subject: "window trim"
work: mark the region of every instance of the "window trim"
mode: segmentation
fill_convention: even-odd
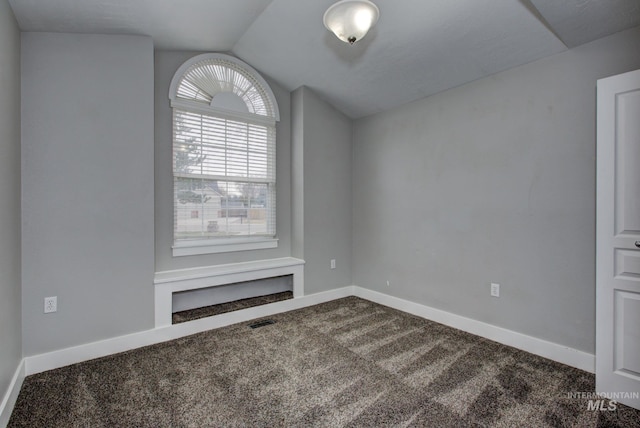
[[[275,128],[280,116],[277,101],[269,85],[259,73],[249,65],[238,59],[228,55],[216,53],[209,53],[195,56],[184,62],[175,73],[169,88],[169,94],[170,104],[173,111],[177,109],[198,114],[209,115],[227,120],[239,121],[251,124],[267,126]],[[247,113],[212,106],[193,100],[178,98],[177,94],[186,72],[194,65],[204,61],[217,59],[231,62],[250,75],[258,89],[262,91],[267,98],[271,108],[270,115]],[[175,240],[175,228],[172,233],[173,237],[172,253],[173,257],[255,250],[274,248],[278,247],[277,227],[274,222],[275,236],[249,236],[221,238]],[[277,224],[277,206],[274,206],[275,221]],[[172,151],[175,143],[174,137],[172,137]],[[276,132],[275,147],[277,151],[277,134]],[[172,119],[172,127],[175,127],[175,119]],[[172,177],[176,177],[172,166]],[[276,160],[272,166],[276,170]],[[175,192],[173,196],[175,211]],[[274,186],[278,182],[277,177]]]
[[[216,239],[214,244],[211,239],[207,240],[191,241],[187,240],[183,241],[174,241],[172,248],[172,253],[174,257],[209,254],[266,249],[278,247],[278,238],[260,237],[226,238]]]

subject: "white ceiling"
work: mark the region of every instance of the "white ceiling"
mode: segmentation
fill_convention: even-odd
[[[356,118],[379,112],[506,69],[529,62],[640,24],[640,0],[374,0],[380,10],[379,22],[364,39],[351,46],[340,41],[325,29],[322,23],[322,14],[336,0],[9,0],[21,29],[27,31],[147,35],[153,38],[156,49],[232,52],[289,90],[307,85],[350,117]]]

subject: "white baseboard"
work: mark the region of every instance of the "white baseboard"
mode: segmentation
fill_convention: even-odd
[[[25,364],[24,372],[29,375],[97,358],[194,334],[205,331],[251,320],[301,308],[353,295],[353,286],[345,287],[261,306],[254,307],[188,322],[149,330],[99,341],[28,357],[24,358]]]
[[[0,427],[6,427],[8,423],[19,394],[21,387],[25,377],[25,361],[23,358],[19,364],[0,405]]]
[[[595,356],[591,354],[503,328],[374,291],[353,285],[345,287],[261,306],[245,309],[198,320],[149,330],[28,357],[24,359],[23,377],[29,375],[89,360],[198,333],[205,331],[305,307],[349,296],[356,296],[446,325],[571,366],[593,373],[595,372]]]
[[[355,296],[430,320],[525,351],[558,362],[595,374],[595,355],[503,328],[434,308],[353,285],[353,291]]]
[[[97,358],[194,334],[205,331],[322,303],[349,296],[355,296],[396,309],[458,329],[577,368],[593,373],[595,372],[595,356],[591,354],[537,338],[420,304],[352,285],[342,288],[219,315],[190,322],[163,327],[108,339],[24,358],[20,363],[0,406],[0,427],[4,427],[8,422],[25,376]]]

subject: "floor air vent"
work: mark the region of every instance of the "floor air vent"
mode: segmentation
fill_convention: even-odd
[[[269,320],[263,320],[250,325],[248,326],[253,329],[254,329],[268,325],[274,324],[276,322],[273,320],[267,319]]]

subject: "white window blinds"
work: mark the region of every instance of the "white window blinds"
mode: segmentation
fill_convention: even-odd
[[[247,73],[245,69],[234,61],[227,60],[217,57],[200,61],[188,68],[184,73],[176,94],[177,98],[210,104],[217,93],[233,93],[242,99],[249,112],[258,115],[274,117],[275,113],[273,103],[269,98],[268,93],[261,83],[261,78]]]
[[[175,240],[229,237],[256,236],[275,236],[275,128],[265,125],[255,124],[174,109],[174,183],[175,205]]]
[[[220,59],[217,54],[190,65],[179,75],[180,69],[174,78],[179,78],[173,98],[174,242],[205,241],[214,243],[230,238],[276,237],[276,138],[275,123],[277,112],[274,99],[269,99],[270,89],[258,86],[262,80],[237,64],[229,67],[230,59]],[[228,106],[234,107],[239,101],[242,108],[232,111]],[[227,102],[229,96],[237,98],[236,104]]]

